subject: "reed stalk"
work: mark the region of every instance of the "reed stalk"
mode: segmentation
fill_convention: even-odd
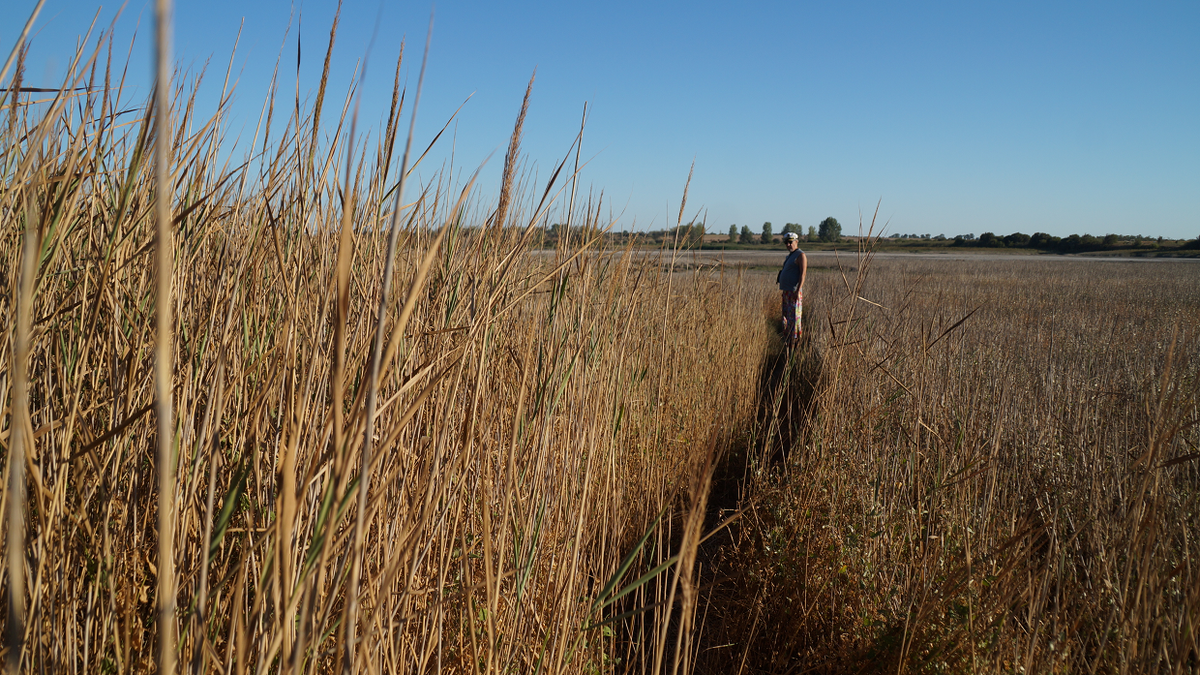
[[[156,289],[155,296],[155,411],[157,422],[157,446],[158,492],[157,573],[158,669],[164,675],[173,675],[176,667],[176,588],[174,551],[175,529],[175,428],[173,412],[173,310],[174,242],[172,216],[171,151],[171,133],[174,128],[171,122],[171,0],[157,0],[155,8],[155,76],[153,82],[155,110],[154,156],[155,252]]]
[[[24,647],[26,626],[25,587],[25,555],[26,457],[36,455],[31,447],[35,440],[30,420],[29,379],[28,365],[31,339],[33,294],[36,281],[40,217],[36,204],[25,198],[25,224],[19,276],[16,325],[12,354],[13,414],[10,423],[10,448],[7,465],[8,480],[5,499],[7,506],[6,560],[8,576],[8,598],[6,644],[6,673],[20,673]]]

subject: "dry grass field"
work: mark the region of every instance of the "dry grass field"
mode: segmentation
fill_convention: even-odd
[[[849,277],[818,267],[806,297],[811,344],[777,375],[757,453],[741,463],[743,522],[703,556],[714,564],[700,663],[706,672],[1196,672],[1200,667],[1200,437],[1197,395],[1200,348],[1200,268],[1188,263],[1161,264],[1010,261],[981,264],[925,259],[875,261],[868,258]]]
[[[150,101],[127,101],[109,51],[80,52],[60,93],[40,103],[10,91],[0,132],[0,310],[5,332],[0,370],[6,561],[0,580],[10,672],[455,673],[762,672],[1195,672],[1199,666],[1197,365],[1200,361],[1200,278],[1194,265],[1052,265],[1041,262],[851,261],[815,264],[806,302],[807,343],[793,354],[780,354],[773,275],[714,265],[675,266],[672,250],[653,257],[602,248],[602,205],[579,189],[569,163],[544,186],[526,182],[520,169],[521,109],[494,204],[446,169],[424,184],[401,186],[411,166],[399,121],[413,92],[395,91],[389,121],[364,148],[349,96],[337,101],[324,90],[282,124],[258,126],[246,162],[228,159],[225,110],[198,111],[190,86],[175,88],[171,126],[159,126]],[[529,252],[538,228],[563,221],[575,226],[553,254]]]

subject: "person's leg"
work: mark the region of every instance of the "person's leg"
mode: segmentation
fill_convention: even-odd
[[[788,333],[789,326],[788,319],[789,314],[788,307],[788,293],[784,290],[781,294],[781,336],[786,340]]]
[[[782,300],[783,338],[785,344],[789,346],[794,344],[799,328],[797,322],[797,314],[798,292],[782,291]]]
[[[803,300],[802,291],[797,291],[794,308],[793,327],[793,343],[797,345],[802,335],[802,306]]]

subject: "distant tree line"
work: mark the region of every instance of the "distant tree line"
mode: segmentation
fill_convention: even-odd
[[[1163,243],[1163,237],[1152,239],[1137,235],[1126,235],[1108,234],[1102,237],[1085,234],[1081,235],[1073,234],[1066,237],[1058,237],[1042,232],[1038,232],[1031,235],[1018,232],[1004,236],[999,236],[991,232],[984,232],[977,238],[972,234],[958,235],[953,238],[953,245],[957,246],[991,248],[1026,248],[1058,253],[1075,253],[1134,248],[1159,248]],[[1200,248],[1200,237],[1183,245],[1184,249]]]
[[[677,245],[681,247],[698,246],[703,243],[707,228],[703,222],[694,222],[680,225],[666,230],[657,230],[646,232],[611,231],[602,235],[610,243],[621,244],[633,239],[645,243]],[[540,245],[545,246],[554,244],[567,235],[573,240],[582,241],[585,237],[600,234],[594,228],[590,230],[576,226],[568,227],[561,223],[554,223],[546,226],[542,231]]]
[[[796,233],[802,241],[817,242],[837,242],[841,240],[841,226],[835,218],[830,217],[823,220],[818,227],[809,226],[806,233],[804,227],[798,223],[786,223],[780,234]],[[777,241],[773,231],[773,224],[769,222],[764,222],[758,235],[747,225],[743,225],[739,228],[737,224],[730,224],[728,232],[728,237],[725,243],[746,245],[759,244],[770,244]]]
[[[1200,237],[1185,241],[1130,235],[1109,234],[1101,237],[1088,234],[1059,237],[1040,232],[1029,235],[1017,232],[1004,236],[986,232],[976,237],[974,233],[956,235],[948,244],[960,247],[1033,249],[1060,254],[1116,250],[1200,250]],[[622,244],[632,239],[646,243],[695,247],[703,244],[707,232],[704,222],[692,222],[668,229],[645,232],[608,232],[602,236],[612,244]],[[838,242],[842,239],[841,226],[835,218],[825,218],[818,226],[804,227],[797,223],[786,223],[780,234],[795,233],[805,242]],[[772,222],[764,222],[757,233],[748,226],[729,225],[728,236],[719,244],[753,245],[776,244],[780,238],[774,234]],[[572,241],[580,241],[601,234],[594,227],[566,226],[560,222],[544,226],[535,246],[551,246],[568,235]],[[895,234],[892,239],[943,242],[948,238],[941,234]]]

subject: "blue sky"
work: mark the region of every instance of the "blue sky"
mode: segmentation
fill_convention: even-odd
[[[733,223],[759,229],[764,221],[813,225],[832,215],[852,234],[881,200],[880,215],[892,233],[1123,233],[1190,239],[1200,234],[1200,2],[1107,3],[1005,2],[680,3],[438,2],[426,86],[418,115],[417,142],[428,141],[465,98],[474,94],[456,121],[455,165],[470,169],[494,153],[484,173],[484,190],[494,192],[507,140],[531,72],[538,73],[525,126],[524,156],[544,180],[575,137],[584,101],[590,106],[582,154],[592,158],[582,177],[622,216],[616,229],[673,226],[690,165],[695,162],[687,213],[706,212],[710,231],[724,231]],[[294,95],[296,32],[302,43],[301,93],[315,90],[337,0],[184,2],[176,7],[175,59],[196,70],[212,56],[208,87],[217,88],[241,20],[247,20],[233,70],[240,79],[234,126],[250,136],[290,20],[295,13],[280,69],[285,101]],[[347,0],[332,63],[331,100],[339,106],[353,68],[376,35],[364,88],[363,122],[376,125],[385,113],[400,39],[409,40],[402,76],[414,89],[430,11],[429,4]],[[37,25],[25,82],[52,85],[100,5],[76,0],[48,0]],[[140,20],[129,75],[145,89],[149,80],[151,2],[130,0],[116,28],[121,55]],[[0,46],[6,57],[35,1],[7,0],[0,5]],[[100,9],[102,27],[114,19],[118,3]],[[427,179],[451,146],[421,170]]]

